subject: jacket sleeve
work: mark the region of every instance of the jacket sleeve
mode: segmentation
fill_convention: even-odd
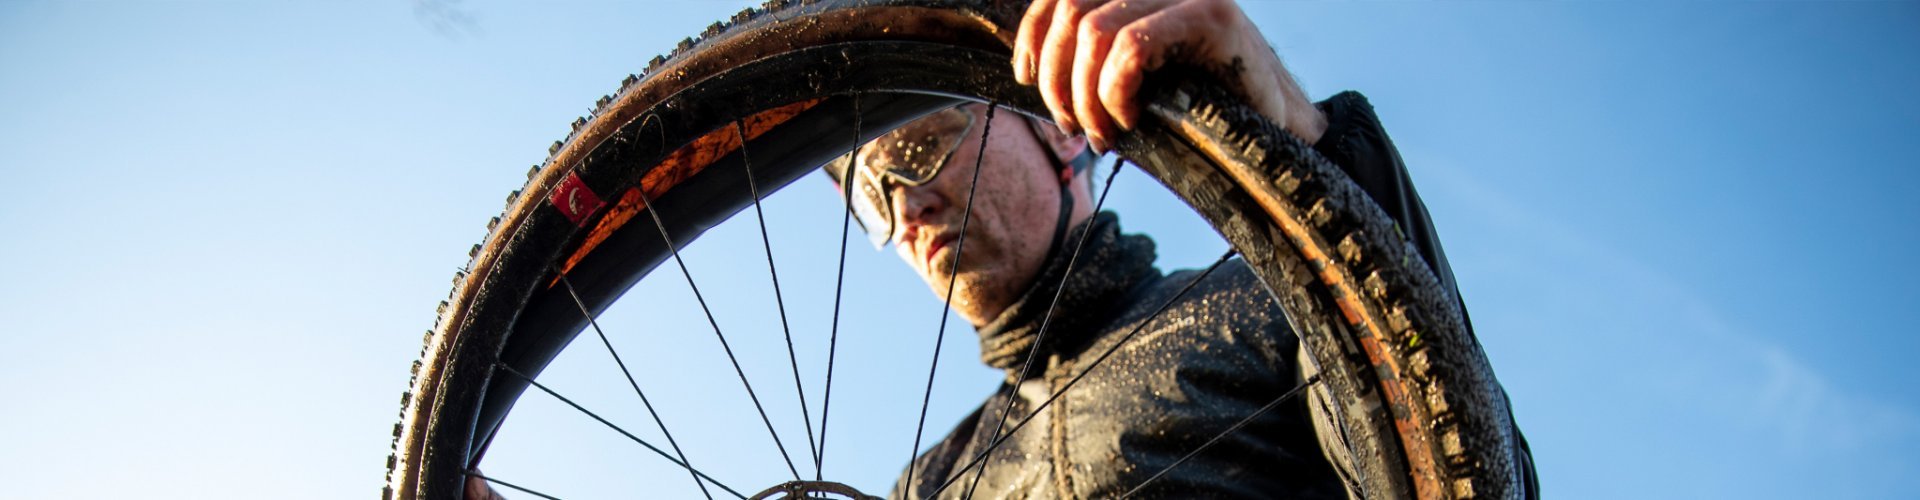
[[[1328,118],[1328,129],[1313,146],[1315,150],[1337,165],[1394,219],[1447,289],[1460,301],[1460,296],[1456,282],[1428,213],[1410,179],[1404,163],[1366,98],[1355,91],[1345,91],[1315,104]],[[1529,447],[1517,425],[1513,432],[1518,449],[1515,454],[1524,481],[1523,490],[1528,498],[1539,498],[1537,480]],[[1469,335],[1473,336],[1472,324],[1462,300],[1459,307]]]
[[[1458,295],[1457,286],[1427,211],[1410,179],[1403,161],[1366,98],[1357,92],[1345,91],[1315,105],[1328,117],[1328,127],[1320,139],[1313,145],[1314,149],[1337,165],[1393,217],[1446,287]]]

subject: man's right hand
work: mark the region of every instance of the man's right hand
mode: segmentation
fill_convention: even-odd
[[[1208,70],[1268,118],[1309,143],[1316,142],[1326,127],[1326,120],[1291,77],[1259,31],[1232,0],[1035,0],[1027,9],[1020,25],[1013,53],[1014,75],[1021,84],[1035,85],[1065,133],[1086,133],[1097,149],[1108,150],[1121,129],[1132,129],[1140,117],[1136,96],[1146,73],[1174,61]]]

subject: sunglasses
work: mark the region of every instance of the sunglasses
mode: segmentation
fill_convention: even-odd
[[[839,157],[823,167],[834,181],[850,197],[847,201],[857,221],[876,249],[883,248],[890,241],[898,220],[892,197],[894,186],[916,187],[930,183],[941,173],[974,127],[977,115],[964,104],[937,111],[871,141],[851,155]],[[1096,156],[1089,148],[1064,165],[1050,155],[1046,158],[1058,169],[1071,168],[1076,175],[1091,168]],[[1047,144],[1038,129],[1039,125],[1028,117],[1027,129],[1038,144]]]
[[[944,169],[975,124],[975,113],[958,106],[937,111],[869,142],[854,153],[851,160],[844,156],[836,159],[825,167],[828,173],[850,197],[848,201],[856,219],[876,249],[882,248],[890,241],[897,222],[892,195],[894,186],[918,187],[932,182]],[[852,181],[850,188],[843,183]]]

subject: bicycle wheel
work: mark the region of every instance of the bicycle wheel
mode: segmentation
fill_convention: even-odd
[[[778,189],[856,146],[922,114],[965,100],[988,101],[1038,117],[1046,113],[1033,90],[1012,83],[1008,49],[1025,2],[912,0],[775,2],[716,24],[604,98],[514,194],[461,275],[427,337],[395,431],[386,492],[392,498],[454,498],[515,400],[539,372],[615,298],[708,228],[755,202],[761,189]],[[1506,401],[1455,300],[1387,215],[1337,168],[1216,86],[1161,74],[1147,92],[1147,119],[1116,148],[1191,206],[1237,250],[1286,312],[1328,394],[1346,460],[1365,498],[1501,498],[1515,496],[1519,476]]]

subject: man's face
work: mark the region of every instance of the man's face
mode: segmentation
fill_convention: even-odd
[[[977,326],[989,322],[1019,297],[1043,265],[1059,216],[1062,180],[1044,155],[1051,153],[1028,132],[1026,119],[1012,112],[997,112],[990,127],[992,135],[980,160],[982,135],[988,129],[984,106],[973,105],[960,108],[974,116],[973,124],[936,178],[920,186],[906,186],[890,182],[892,209],[897,218],[892,236],[897,253],[940,295],[947,292],[949,281],[954,281],[952,303],[955,310]],[[925,119],[908,124],[875,141],[885,145],[900,137],[922,137],[936,125],[933,120]],[[963,249],[959,237],[978,160],[980,173]],[[862,148],[862,161],[867,161],[879,147]],[[951,267],[956,254],[961,254],[956,280]]]

